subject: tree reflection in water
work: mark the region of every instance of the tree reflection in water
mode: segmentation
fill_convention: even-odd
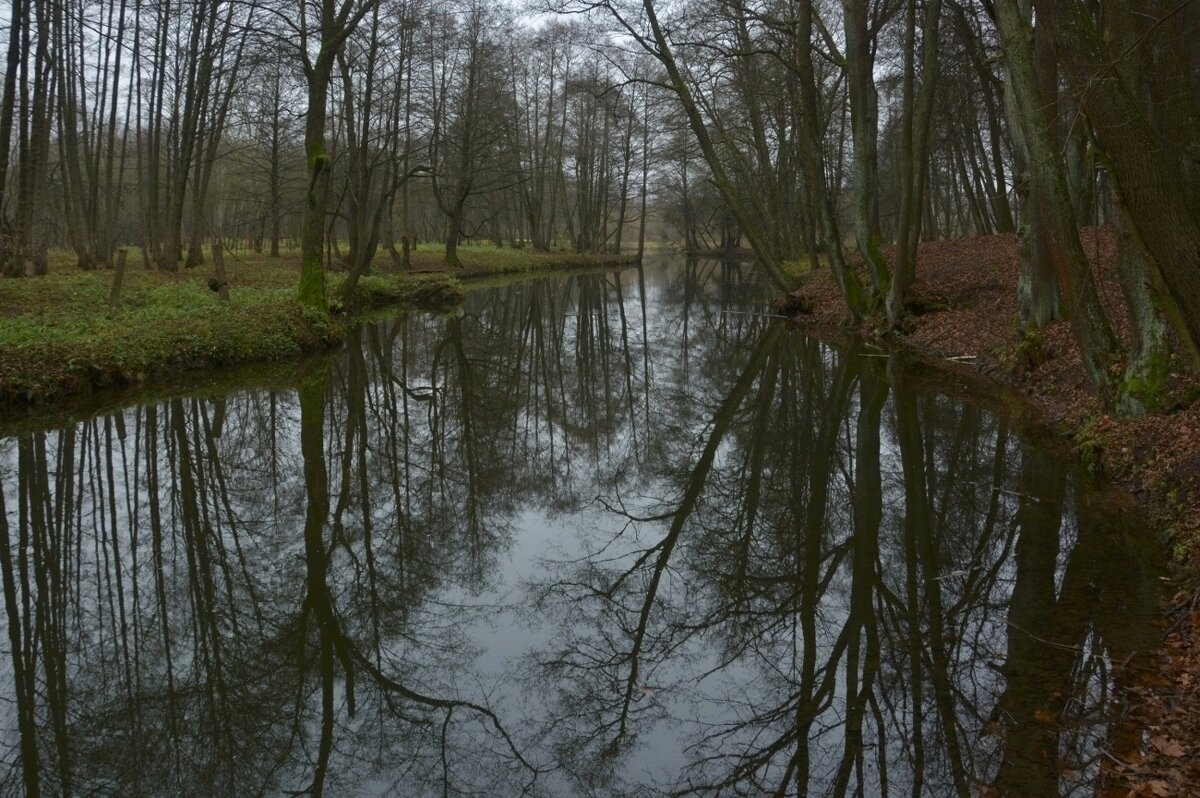
[[[1095,770],[1096,740],[1111,740],[1122,662],[1155,640],[1144,621],[1156,601],[1154,551],[1112,500],[977,406],[916,388],[917,376],[873,351],[829,349],[762,315],[757,286],[740,265],[694,262],[619,274],[574,274],[474,294],[458,317],[403,316],[359,329],[338,356],[309,363],[295,390],[245,390],[214,398],[186,396],[92,417],[54,431],[22,429],[0,444],[0,563],[8,631],[7,790],[29,794],[565,794],[968,794],[1041,795],[1084,789]]]
[[[1155,552],[1111,506],[1082,479],[1013,435],[1003,421],[960,401],[913,391],[903,370],[871,353],[833,351],[772,328],[764,333],[709,423],[660,457],[656,499],[630,503],[615,491],[600,500],[622,518],[619,537],[599,523],[588,559],[561,563],[562,573],[533,587],[538,608],[559,618],[554,644],[529,659],[530,667],[561,689],[551,724],[566,762],[586,786],[635,793],[629,760],[653,768],[638,752],[683,726],[681,767],[656,785],[672,794],[979,794],[992,784],[1001,795],[1046,795],[1082,790],[1095,773],[1096,742],[1113,736],[1112,692],[1127,654],[1154,645],[1155,635],[1144,622],[1153,611]]]

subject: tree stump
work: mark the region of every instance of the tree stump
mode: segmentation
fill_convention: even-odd
[[[209,283],[210,288],[217,293],[221,301],[229,302],[229,293],[228,282],[226,276],[223,252],[223,244],[219,241],[214,241],[212,245],[212,254],[214,266],[215,276]]]

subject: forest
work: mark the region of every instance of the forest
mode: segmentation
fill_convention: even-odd
[[[1061,316],[1069,319],[1093,385],[1116,406],[1137,413],[1156,404],[1174,358],[1194,369],[1200,340],[1200,183],[1197,179],[1200,10],[1186,0],[1031,2],[1027,0],[873,0],[689,3],[559,0],[522,10],[498,4],[433,0],[350,0],[301,3],[15,0],[11,8],[0,124],[1,262],[6,276],[45,275],[53,250],[69,250],[79,270],[112,267],[117,249],[133,247],[146,267],[169,271],[200,265],[212,244],[278,255],[299,250],[301,302],[322,305],[325,268],[346,271],[348,289],[382,257],[403,270],[417,241],[441,241],[446,262],[457,264],[459,242],[475,240],[542,251],[561,244],[579,253],[645,248],[647,220],[690,250],[734,248],[744,241],[782,289],[791,283],[786,264],[806,261],[831,271],[852,314],[894,329],[903,323],[921,240],[1016,232],[1021,251],[1020,315],[1031,330]],[[1134,336],[1120,342],[1079,242],[1079,228],[1101,223],[1119,229],[1121,289]]]
[[[13,0],[0,10],[0,410],[0,551],[13,697],[3,712],[7,791],[187,793],[189,773],[234,792],[517,792],[590,795],[669,794],[923,794],[1043,795],[1106,783],[1140,796],[1186,789],[1200,703],[1200,2],[1182,0]],[[661,726],[693,712],[696,724],[673,773],[632,767],[665,744]],[[1172,598],[1149,530],[1163,531],[1179,570]],[[1144,519],[1092,481],[1097,474],[1136,492]],[[1110,704],[1128,693],[1142,714],[1115,721]],[[1128,663],[1150,648],[1159,659],[1136,673]],[[1166,645],[1145,619],[1165,613]],[[554,686],[540,704],[528,686]]]

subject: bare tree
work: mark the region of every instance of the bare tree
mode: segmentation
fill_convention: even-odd
[[[304,136],[304,146],[308,172],[308,181],[301,236],[301,271],[298,297],[302,305],[326,310],[324,260],[323,256],[329,189],[330,156],[326,148],[325,131],[328,113],[329,87],[338,56],[347,39],[379,0],[344,0],[339,4],[334,0],[306,0],[300,7],[298,26],[301,59],[307,84],[307,111]]]

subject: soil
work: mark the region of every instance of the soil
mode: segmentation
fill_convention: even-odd
[[[1008,234],[921,244],[918,256],[918,279],[912,287],[912,314],[894,343],[943,368],[980,374],[1017,390],[1027,400],[1033,417],[1069,438],[1087,465],[1135,494],[1172,549],[1178,589],[1163,613],[1165,640],[1160,649],[1130,665],[1134,675],[1123,737],[1143,741],[1131,751],[1106,753],[1098,794],[1106,796],[1200,796],[1200,401],[1200,378],[1180,368],[1172,375],[1166,411],[1140,417],[1121,417],[1106,409],[1091,388],[1068,322],[1053,321],[1031,342],[1018,323],[1017,290],[1020,263],[1015,236]],[[828,270],[810,276],[802,289],[780,303],[780,309],[816,332],[845,332],[852,322]],[[1116,234],[1111,228],[1085,229],[1083,238],[1104,303],[1117,334],[1128,345],[1131,330],[1116,275]]]

